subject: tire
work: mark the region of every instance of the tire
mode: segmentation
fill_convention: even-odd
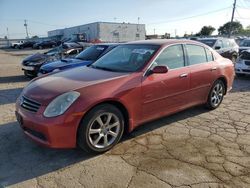
[[[25,78],[26,77],[31,79],[35,77],[35,76],[30,74],[26,71],[24,71]]]
[[[41,46],[39,46],[39,49],[43,49],[43,47]]]
[[[223,100],[225,92],[225,85],[222,80],[217,80],[213,85],[209,93],[208,99],[207,100],[206,107],[211,110],[213,110],[219,107],[221,103]]]
[[[77,143],[80,148],[88,152],[93,153],[102,153],[107,151],[119,142],[123,134],[124,130],[124,118],[120,110],[116,107],[112,105],[108,104],[103,104],[98,106],[97,106],[90,110],[87,114],[82,120],[79,126],[77,134]],[[89,131],[92,130],[92,133]]]

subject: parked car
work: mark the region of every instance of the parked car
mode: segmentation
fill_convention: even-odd
[[[51,48],[53,48],[57,46],[58,45],[56,41],[55,41],[47,40],[49,41],[44,41],[36,43],[33,45],[33,48],[36,49]]]
[[[138,126],[144,123],[197,105],[204,104],[210,109],[215,109],[221,104],[224,95],[231,89],[234,78],[234,66],[231,60],[224,58],[207,46],[199,42],[186,40],[148,40],[121,44],[89,66],[79,67],[35,79],[26,86],[16,101],[16,113],[17,119],[26,135],[42,145],[53,148],[73,148],[77,146],[91,152],[105,152],[118,143],[125,131],[130,132]]]
[[[82,48],[73,48],[65,49],[61,46],[60,46],[43,53],[37,53],[29,56],[25,58],[22,62],[22,70],[24,71],[24,75],[31,78],[37,76],[38,73],[41,66],[49,62],[58,60],[58,59],[74,57],[82,51]]]
[[[11,48],[18,48],[19,45],[24,43],[25,42],[21,40],[21,41],[16,42],[12,42],[11,44]]]
[[[249,49],[242,51],[235,65],[235,70],[236,74],[238,77],[246,75],[250,75],[250,47]]]
[[[214,49],[222,56],[231,60],[235,63],[237,58],[239,54],[239,47],[235,41],[234,39],[224,38],[202,38],[198,40],[198,41],[203,43],[209,46]]]
[[[41,67],[39,71],[39,76],[50,73],[51,72],[55,72],[63,70],[80,66],[84,66],[88,65],[92,63],[105,54],[117,46],[119,44],[97,44],[99,45],[94,45],[84,50],[79,54],[75,57],[70,59],[63,59],[49,63],[46,64],[42,66]]]
[[[249,50],[250,48],[250,38],[246,39],[245,39],[240,42],[239,49],[239,50],[240,55],[242,51]]]
[[[18,44],[16,47],[20,49],[27,48],[29,48],[30,47],[31,49],[36,42],[34,41],[26,41],[26,42]]]

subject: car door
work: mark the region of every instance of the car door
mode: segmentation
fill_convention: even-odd
[[[190,96],[189,100],[193,105],[202,103],[206,100],[212,84],[215,79],[217,74],[217,70],[216,63],[213,58],[212,52],[208,49],[202,46],[191,44],[186,44],[185,46],[187,54],[189,67],[190,69]]]
[[[226,56],[226,52],[225,48],[224,44],[225,45],[225,41],[223,44],[223,40],[222,39],[218,39],[215,45],[215,49],[218,53],[224,57]]]
[[[152,74],[148,76],[144,76],[142,82],[142,113],[143,119],[148,120],[169,114],[182,108],[187,104],[188,92],[189,88],[190,78],[189,69],[185,65],[186,60],[184,54],[183,45],[179,44],[170,46],[164,49],[154,61],[150,69],[158,65],[163,65],[168,67],[168,72],[163,74]]]

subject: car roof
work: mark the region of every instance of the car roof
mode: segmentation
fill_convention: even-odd
[[[143,40],[131,42],[125,43],[128,44],[137,44],[154,45],[158,45],[162,46],[174,44],[186,43],[191,44],[195,44],[204,45],[203,43],[192,40],[184,39],[154,39],[152,40]]]
[[[94,46],[96,46],[100,45],[101,47],[101,45],[108,46],[117,46],[123,43],[97,43],[99,44],[94,44]]]

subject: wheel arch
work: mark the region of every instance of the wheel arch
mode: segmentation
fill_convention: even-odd
[[[225,94],[227,93],[228,84],[227,86],[227,81],[226,77],[222,76],[220,76],[216,81],[215,79],[215,83],[217,80],[221,80],[223,83],[225,87],[224,95]]]
[[[90,107],[82,117],[80,122],[81,123],[85,116],[94,108],[100,105],[107,104],[113,105],[114,106],[118,108],[121,112],[124,118],[124,132],[126,133],[130,132],[131,128],[130,127],[130,119],[129,121],[130,117],[129,112],[125,105],[121,102],[116,100],[105,100],[93,105],[93,106]],[[77,128],[77,133],[75,134],[78,134],[78,129],[79,131],[80,124],[79,124]]]

